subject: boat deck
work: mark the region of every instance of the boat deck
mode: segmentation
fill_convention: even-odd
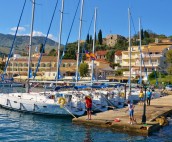
[[[97,113],[94,115],[92,115],[92,120],[86,120],[87,116],[87,115],[78,118],[74,118],[72,121],[76,124],[82,124],[86,125],[99,127],[108,128],[115,131],[124,132],[141,135],[148,135],[155,131],[159,130],[162,126],[160,126],[158,122],[155,121],[155,119],[161,116],[167,116],[170,114],[172,114],[172,95],[168,95],[157,99],[152,99],[151,101],[151,105],[149,106],[146,105],[146,124],[142,124],[143,106],[143,105],[136,104],[135,107],[134,111],[134,115],[137,121],[137,124],[134,124],[132,125],[128,123],[129,119],[128,112],[127,113],[124,111],[128,108],[125,108],[127,107],[119,109],[109,110],[105,112]],[[113,121],[117,118],[119,118],[120,122],[117,122]]]

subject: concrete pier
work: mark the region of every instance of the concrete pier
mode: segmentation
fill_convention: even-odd
[[[92,120],[86,120],[87,116],[88,115],[77,118],[75,118],[71,121],[76,124],[83,124],[83,125],[107,128],[115,131],[131,133],[141,135],[148,135],[155,131],[159,130],[162,126],[155,120],[158,118],[162,116],[166,116],[165,117],[172,114],[172,95],[168,95],[157,99],[152,99],[151,101],[151,105],[149,106],[146,105],[146,124],[142,124],[143,106],[144,105],[135,105],[134,114],[135,117],[137,121],[137,124],[132,124],[134,125],[128,124],[129,120],[128,111],[127,113],[125,112],[127,108],[125,106],[125,108],[110,110],[92,115]],[[115,119],[119,119],[120,121],[118,122],[114,121]]]

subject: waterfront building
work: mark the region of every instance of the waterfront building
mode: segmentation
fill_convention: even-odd
[[[54,56],[42,56],[41,63],[40,61],[40,66],[37,73],[36,79],[45,80],[54,80],[56,76],[57,70],[57,58]],[[20,57],[14,58],[14,57],[10,59],[9,65],[7,68],[7,74],[10,76],[17,76],[14,78],[19,79],[27,79],[28,63],[28,57],[26,56],[22,56]],[[60,67],[61,77],[63,77],[64,80],[71,80],[74,78],[76,70],[76,60],[70,59],[63,59]],[[109,67],[109,63],[107,62],[103,59],[96,59],[95,62],[95,77],[101,79],[105,79],[106,77],[107,76],[112,73],[113,69]],[[38,63],[38,56],[34,56],[31,60],[32,73],[34,73]],[[89,72],[90,72],[91,72],[91,62],[89,59],[88,61],[84,61],[89,64]],[[89,76],[86,78],[85,79],[89,80],[91,75],[89,74]]]
[[[166,54],[168,50],[172,49],[172,42],[170,42],[166,40],[162,40],[157,42],[157,39],[156,42],[148,45],[145,45],[141,46],[142,54],[142,59],[141,59],[139,47],[137,46],[132,46],[131,51],[131,66],[132,66],[131,70],[131,74],[133,78],[140,76],[140,64],[142,61],[142,76],[145,77],[145,72],[146,70],[148,75],[149,74],[151,73],[153,69],[157,71],[166,71],[167,69],[168,64],[166,62]],[[128,47],[128,51],[122,51],[122,68],[129,69],[129,65],[130,57],[129,59],[130,50]],[[123,74],[125,76],[129,76],[129,71],[124,71]]]

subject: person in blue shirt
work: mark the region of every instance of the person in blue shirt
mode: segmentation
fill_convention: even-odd
[[[151,98],[152,96],[152,92],[149,90],[151,89],[149,89],[146,94],[147,98],[147,105],[150,105]]]

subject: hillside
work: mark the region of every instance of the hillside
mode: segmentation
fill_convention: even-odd
[[[12,45],[13,39],[14,39],[14,35],[6,34],[4,34],[0,33],[0,52],[5,53],[9,53],[9,50]],[[29,43],[29,41],[30,37],[28,36],[17,36],[14,44],[15,49],[15,53],[17,53],[26,52],[26,48]],[[45,37],[35,36],[32,38],[33,47],[33,51],[36,46],[40,47],[39,46],[40,44],[45,42]],[[54,41],[50,39],[47,39],[46,46],[46,47],[45,51],[48,52],[52,49],[55,48],[57,48],[57,43]]]

